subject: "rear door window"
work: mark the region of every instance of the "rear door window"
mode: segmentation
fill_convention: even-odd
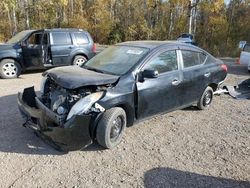
[[[190,51],[188,51],[182,50],[183,64],[184,68],[186,68],[202,64],[204,63],[207,57],[206,54],[198,52]]]
[[[88,44],[89,42],[87,35],[82,32],[74,32],[73,34],[75,38],[77,44],[79,45]]]
[[[70,33],[64,32],[53,32],[52,34],[53,44],[59,45],[66,44],[71,44],[72,42],[71,43],[71,38],[69,34]]]
[[[174,70],[178,70],[178,65],[176,51],[174,50],[172,51],[168,51],[161,53],[158,55],[154,57],[147,63],[143,69],[156,70],[160,73],[169,72]]]

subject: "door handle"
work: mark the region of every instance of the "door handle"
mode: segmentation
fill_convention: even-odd
[[[70,46],[69,45],[69,49],[72,49],[74,47]]]
[[[211,74],[212,73],[208,72],[204,74],[205,77],[209,77]]]
[[[171,82],[173,83],[171,84],[176,86],[180,84],[182,82],[176,79],[175,79]]]

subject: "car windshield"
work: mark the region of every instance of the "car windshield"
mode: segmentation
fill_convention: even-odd
[[[22,31],[18,33],[5,43],[9,44],[13,44],[21,41],[27,34],[31,32],[32,31]]]
[[[148,48],[137,47],[125,46],[113,46],[106,49],[88,61],[83,65],[83,68],[95,70],[95,71],[100,72],[118,75],[120,75],[124,74],[130,70],[149,50]]]

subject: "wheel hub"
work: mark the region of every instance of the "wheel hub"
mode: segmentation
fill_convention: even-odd
[[[17,73],[17,68],[15,64],[13,63],[8,63],[4,64],[2,68],[3,70],[4,75],[8,77],[12,77],[16,75]]]
[[[206,105],[210,104],[211,100],[211,96],[212,96],[210,92],[208,92],[205,94],[204,101],[205,105]]]
[[[76,60],[75,65],[79,66],[84,65],[82,64],[86,61],[82,58],[80,58]]]
[[[119,136],[121,132],[123,124],[121,117],[117,117],[113,122],[113,126],[111,128],[110,137],[112,140],[116,140]]]

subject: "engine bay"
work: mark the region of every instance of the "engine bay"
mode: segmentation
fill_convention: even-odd
[[[111,85],[99,86],[85,86],[81,88],[75,89],[69,90],[71,89],[66,89],[58,85],[55,81],[48,77],[47,78],[44,85],[43,91],[41,97],[43,104],[53,111],[59,115],[64,116],[66,117],[72,107],[81,99],[93,93],[97,92],[104,91],[109,87],[111,87]],[[96,109],[92,109],[93,112],[98,112],[100,111]]]

